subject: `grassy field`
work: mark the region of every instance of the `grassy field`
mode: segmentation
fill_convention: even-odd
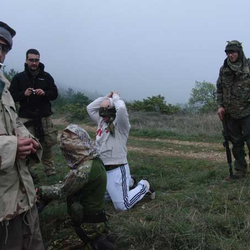
[[[156,117],[158,124],[155,128],[150,125],[154,120],[151,115],[150,124],[145,121],[143,125],[140,116],[131,117],[133,128],[128,143],[128,156],[131,172],[136,175],[137,179],[144,178],[148,179],[156,191],[156,200],[146,198],[139,203],[130,211],[118,213],[114,211],[112,204],[108,203],[106,209],[110,217],[109,221],[110,226],[117,236],[116,244],[118,250],[184,250],[188,249],[211,250],[250,250],[250,213],[249,206],[250,200],[249,177],[242,180],[228,182],[222,181],[228,174],[227,162],[222,144],[220,125],[214,116],[210,123],[216,122],[217,124],[210,124],[207,119],[204,126],[201,118],[194,117],[193,122],[197,124],[194,129],[188,120],[183,122],[184,117],[164,117],[163,121]],[[51,249],[82,249],[76,247],[79,242],[74,235],[73,230],[69,231],[69,224],[64,200],[50,203],[40,215],[40,219],[45,245],[55,245]],[[55,159],[58,176],[53,179],[48,179],[44,176],[41,165],[35,170],[39,175],[41,184],[52,184],[62,179],[68,170],[58,146],[55,146]],[[88,121],[88,125],[81,123],[90,133],[93,138],[94,129]],[[169,124],[179,119],[180,127]],[[63,129],[67,122],[57,125],[59,130]],[[189,131],[183,128],[189,126]],[[205,124],[210,128],[205,129]]]

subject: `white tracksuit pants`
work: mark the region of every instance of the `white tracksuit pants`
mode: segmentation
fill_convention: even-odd
[[[107,171],[107,193],[105,198],[107,200],[109,196],[112,201],[116,210],[121,210],[119,211],[127,210],[131,208],[144,197],[147,192],[149,191],[147,186],[144,184],[144,180],[141,180],[138,184],[134,189],[130,190],[129,189],[131,178],[129,166],[128,164],[125,165],[121,166],[109,171]]]

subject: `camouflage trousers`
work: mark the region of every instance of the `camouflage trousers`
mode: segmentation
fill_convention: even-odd
[[[41,146],[42,144],[43,150],[42,158],[41,160],[44,167],[44,171],[47,176],[48,176],[52,175],[57,173],[56,172],[54,164],[52,147],[56,144],[57,140],[57,132],[53,125],[53,123],[51,118],[50,116],[48,117],[44,117],[41,119],[42,123],[42,127],[44,131],[44,140],[41,141]],[[34,126],[29,126],[27,128],[32,135],[35,136],[35,130]],[[32,119],[24,118],[20,118],[23,123],[25,123],[31,120]]]
[[[245,175],[247,167],[245,148],[244,146],[246,142],[246,144],[248,149],[248,153],[250,150],[250,116],[245,117],[240,119],[233,119],[233,118],[229,116],[227,122],[230,139],[233,145],[233,149],[232,150],[235,161],[234,166],[236,171],[240,171],[244,173]]]
[[[0,222],[0,249],[3,250],[45,250],[39,225],[39,219],[36,206],[33,206],[31,209],[17,216],[10,221]]]
[[[73,227],[72,226],[64,228],[63,230],[59,230],[61,235],[59,236],[57,231],[55,235],[54,239],[50,240],[47,250],[64,250],[69,249],[69,245],[72,249],[91,250],[101,249],[103,250],[107,249],[108,250],[115,250],[114,246],[108,239],[107,241],[107,236],[109,232],[107,225],[104,223],[84,223],[79,226]]]

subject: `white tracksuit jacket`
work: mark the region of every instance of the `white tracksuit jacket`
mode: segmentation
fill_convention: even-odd
[[[129,119],[127,110],[124,101],[120,99],[120,96],[114,93],[112,98],[114,106],[116,109],[116,117],[113,123],[115,128],[114,136],[107,130],[108,124],[104,122],[102,117],[99,116],[99,111],[102,101],[108,97],[102,97],[98,98],[88,105],[87,108],[88,113],[92,119],[97,123],[98,127],[97,129],[96,140],[97,145],[100,147],[100,157],[105,165],[109,165],[126,164],[127,162],[127,150],[126,145],[129,133],[130,127]]]

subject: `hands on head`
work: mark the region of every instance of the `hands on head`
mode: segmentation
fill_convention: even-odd
[[[39,147],[39,145],[34,139],[30,138],[19,138],[18,136],[17,153],[16,155],[18,159],[24,159],[29,155],[32,153],[35,153]]]
[[[107,96],[108,98],[112,98],[113,96],[113,94],[115,94],[119,95],[120,94],[116,91],[110,91],[112,92],[108,95]]]

